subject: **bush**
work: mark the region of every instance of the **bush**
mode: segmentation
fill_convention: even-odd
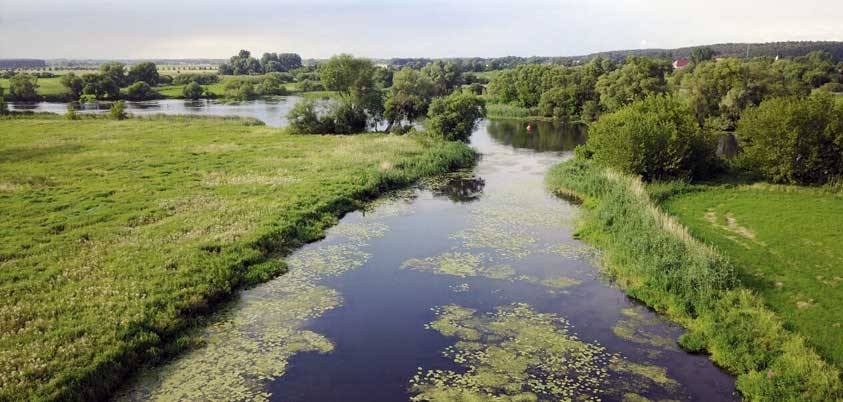
[[[324,87],[319,82],[315,82],[308,79],[306,79],[301,82],[299,87],[301,92],[324,91]]]
[[[205,91],[201,85],[194,81],[192,81],[183,88],[182,94],[185,99],[195,100],[201,98],[205,92]]]
[[[309,100],[303,100],[298,103],[292,108],[288,114],[289,125],[291,132],[299,134],[324,134],[333,132],[333,121],[320,115],[317,104]]]
[[[835,101],[834,95],[821,92],[804,99],[790,98],[777,98],[764,101],[756,108],[749,109],[744,112],[738,125],[738,137],[743,154],[744,164],[750,168],[757,171],[773,182],[811,184],[825,183],[835,177],[843,175],[843,104]]]
[[[258,97],[258,93],[256,92],[254,84],[248,80],[232,80],[226,83],[224,95],[226,98],[238,101],[252,100]]]
[[[27,74],[17,74],[10,79],[10,86],[9,88],[10,96],[13,100],[24,101],[36,101],[40,99],[40,97],[37,93],[38,83],[37,85],[37,80],[34,76]]]
[[[72,102],[68,103],[66,112],[64,116],[66,119],[71,120],[78,120],[79,116],[77,115],[75,107],[74,107]]]
[[[365,132],[367,124],[367,115],[363,109],[346,102],[342,102],[334,107],[330,115],[333,119],[333,124],[334,128],[333,133],[340,134],[352,134]]]
[[[186,85],[191,82],[195,82],[201,85],[208,85],[219,82],[220,78],[217,74],[184,74],[178,75],[171,80],[174,85]]]
[[[172,76],[168,75],[160,75],[159,78],[159,84],[162,85],[172,85],[174,80]]]
[[[434,99],[431,103],[428,112],[427,126],[432,135],[451,141],[460,141],[467,142],[478,121],[486,116],[485,101],[474,95],[455,92],[446,97]]]
[[[150,85],[143,81],[138,81],[131,85],[127,89],[127,99],[134,101],[140,101],[145,100],[156,99],[161,96],[155,91],[154,91]]]
[[[557,87],[549,90],[542,94],[538,106],[543,116],[564,120],[577,116],[578,112],[578,102],[576,88],[572,87]]]
[[[605,115],[589,127],[587,146],[595,161],[603,165],[625,172],[641,176],[646,181],[677,178],[697,178],[706,175],[715,165],[716,141],[699,128],[688,106],[684,103],[670,95],[655,95],[625,107],[616,112]]]
[[[110,108],[110,115],[112,119],[119,120],[127,119],[128,115],[125,111],[125,102],[121,100],[113,102]]]
[[[4,88],[0,87],[0,116],[8,115],[9,113],[8,105],[6,103],[5,99]]]
[[[843,83],[835,82],[830,82],[823,85],[819,88],[822,91],[833,93],[839,93],[843,92]]]

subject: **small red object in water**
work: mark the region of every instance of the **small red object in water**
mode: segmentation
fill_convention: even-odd
[[[531,123],[528,123],[527,127],[526,128],[528,132],[532,132],[532,127]]]

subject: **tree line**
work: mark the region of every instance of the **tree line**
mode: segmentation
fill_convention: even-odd
[[[405,133],[413,129],[414,123],[423,117],[427,118],[429,134],[449,140],[467,141],[477,121],[485,115],[485,102],[475,94],[461,90],[466,76],[459,66],[453,63],[437,61],[431,63],[419,70],[408,67],[395,71],[391,69],[377,66],[370,60],[345,54],[336,56],[318,66],[319,79],[326,89],[339,93],[339,99],[335,101],[300,101],[290,112],[288,116],[292,132],[307,134],[345,134],[360,133],[385,122],[387,132]]]

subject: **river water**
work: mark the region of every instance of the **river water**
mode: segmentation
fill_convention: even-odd
[[[287,125],[286,115],[301,98],[296,96],[287,96],[232,103],[227,103],[205,99],[193,101],[189,100],[172,99],[132,102],[126,102],[126,109],[129,114],[140,116],[146,116],[158,114],[177,115],[236,116],[257,118],[270,127],[283,127]],[[13,111],[21,111],[44,112],[63,114],[67,111],[68,102],[43,102],[33,103],[9,102],[9,108]],[[103,102],[84,104],[73,102],[78,113],[93,113],[100,114],[109,113],[110,102]]]
[[[305,246],[286,259],[291,272],[244,292],[213,317],[204,334],[206,344],[165,365],[139,374],[117,395],[118,400],[204,400],[329,401],[624,401],[667,400],[734,401],[734,379],[714,366],[706,357],[682,352],[674,341],[683,331],[626,297],[595,268],[596,251],[572,238],[572,229],[580,209],[547,193],[543,179],[549,167],[571,156],[573,147],[586,140],[583,128],[541,123],[529,134],[518,121],[484,121],[470,139],[483,158],[474,169],[424,181],[417,186],[382,197],[365,210],[348,214],[320,241]]]

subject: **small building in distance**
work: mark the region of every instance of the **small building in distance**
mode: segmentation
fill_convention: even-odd
[[[680,59],[676,59],[673,63],[673,67],[678,70],[687,67],[690,63],[687,59],[683,58],[678,58]]]

